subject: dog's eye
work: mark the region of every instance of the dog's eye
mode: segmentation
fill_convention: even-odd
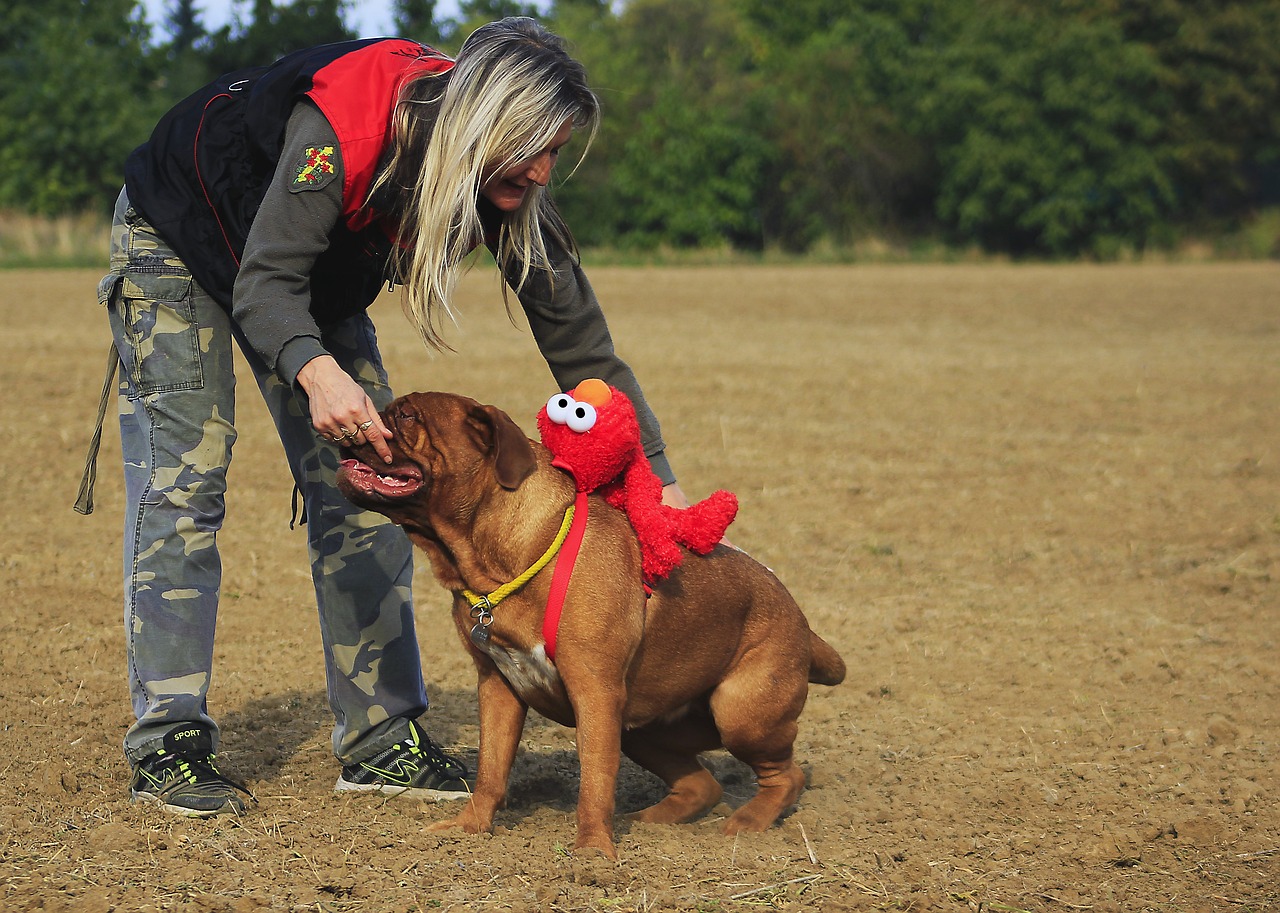
[[[570,410],[566,422],[567,426],[574,432],[581,433],[588,431],[595,425],[597,418],[596,410],[591,404],[583,402],[576,402]]]
[[[556,424],[567,425],[570,413],[577,404],[570,395],[561,393],[553,396],[547,403],[547,417]]]

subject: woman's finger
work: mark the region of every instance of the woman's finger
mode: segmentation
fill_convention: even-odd
[[[392,463],[391,451],[385,441],[393,436],[383,421],[374,403],[366,396],[365,401],[368,417],[362,420],[359,426],[367,441],[375,450],[385,463]]]
[[[370,446],[372,446],[384,463],[392,463],[392,456],[381,429],[381,423],[375,422],[372,426],[362,432],[364,438]]]

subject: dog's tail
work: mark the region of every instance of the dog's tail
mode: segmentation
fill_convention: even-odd
[[[810,631],[811,658],[808,679],[810,683],[832,686],[840,684],[844,680],[846,673],[846,666],[840,655],[818,635]]]

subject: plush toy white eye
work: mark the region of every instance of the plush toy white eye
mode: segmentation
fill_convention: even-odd
[[[577,405],[572,397],[567,394],[561,393],[551,397],[547,404],[547,417],[556,424],[563,425],[567,424],[571,410]]]
[[[584,402],[576,402],[570,410],[566,423],[571,430],[578,433],[583,433],[590,430],[596,424],[597,416],[595,408],[591,404]]]

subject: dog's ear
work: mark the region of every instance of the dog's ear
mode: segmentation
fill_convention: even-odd
[[[505,412],[492,405],[478,405],[469,412],[469,420],[483,447],[493,454],[496,481],[506,490],[515,490],[536,469],[536,459],[530,441],[523,432]]]

